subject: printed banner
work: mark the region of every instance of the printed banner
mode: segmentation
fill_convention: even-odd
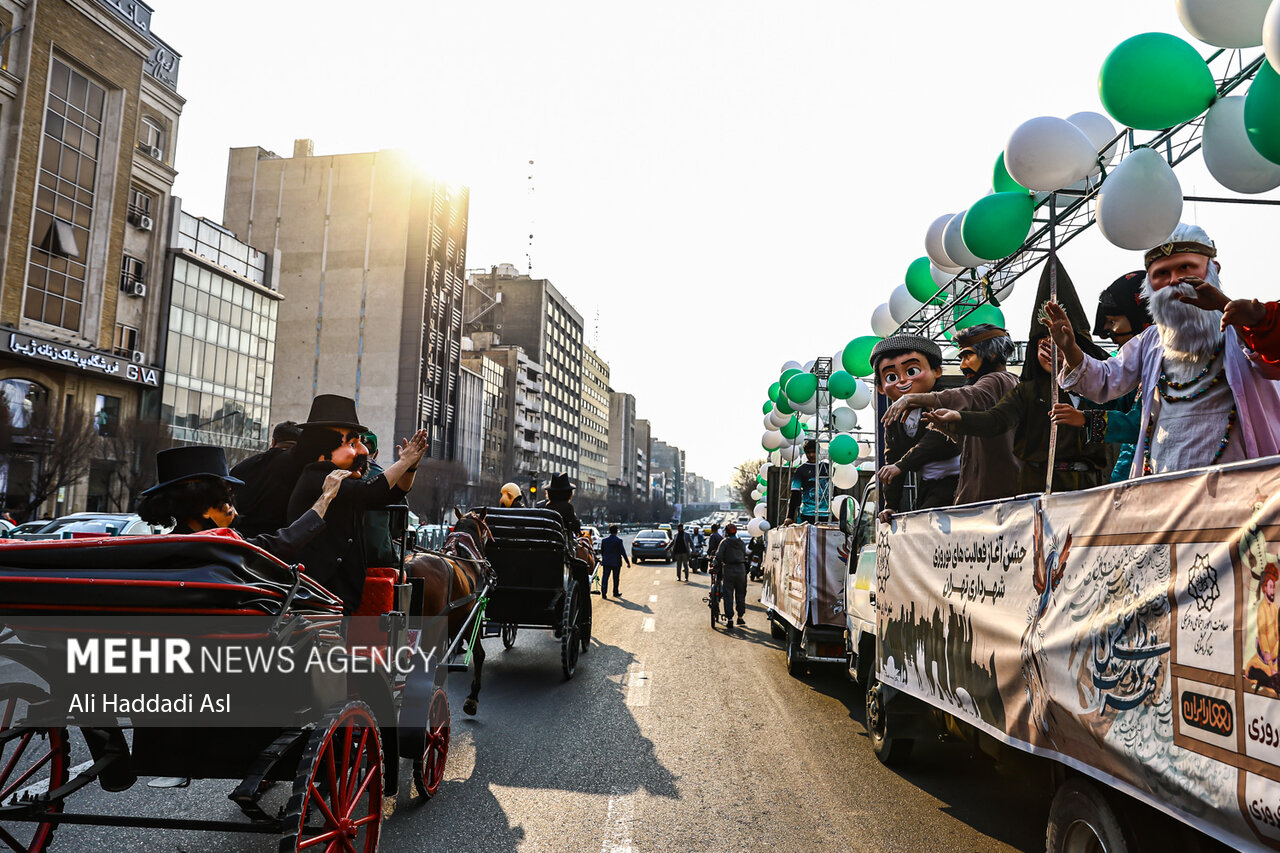
[[[1130,482],[1098,489],[964,509],[898,516],[881,536],[877,553],[878,669],[882,680],[1015,746],[1064,761],[1240,849],[1280,849],[1280,609],[1275,596],[1280,574],[1280,464],[1274,461]]]
[[[802,630],[807,624],[844,627],[844,585],[847,574],[848,543],[845,536],[835,527],[817,526],[805,523],[770,530],[763,565],[763,584],[761,602],[794,627]]]

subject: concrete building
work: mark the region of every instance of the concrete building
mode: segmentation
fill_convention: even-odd
[[[502,368],[508,415],[505,429],[501,435],[502,454],[496,477],[499,482],[513,481],[522,483],[537,474],[541,444],[544,373],[541,365],[531,360],[521,347],[501,345],[495,333],[478,333],[472,337],[474,354],[489,359]]]
[[[431,458],[456,460],[458,390],[469,192],[465,187],[456,187],[423,173],[404,151],[315,156],[311,140],[298,140],[289,159],[257,147],[231,149],[229,160],[224,220],[245,242],[279,255],[281,305],[277,332],[273,418],[304,420],[314,394],[335,393],[355,397],[362,420],[389,446],[421,427],[429,430]]]
[[[498,335],[505,344],[522,347],[531,360],[541,365],[544,371],[541,426],[536,470],[545,480],[555,473],[566,472],[576,483],[581,481],[580,456],[582,417],[580,410],[583,392],[583,322],[581,316],[548,280],[521,275],[509,264],[486,271],[470,273],[465,310],[469,334],[489,332]]]
[[[472,339],[463,338],[462,368],[478,373],[483,381],[482,427],[483,449],[480,468],[480,482],[487,487],[500,487],[506,480],[508,469],[505,458],[508,445],[511,440],[511,398],[507,386],[507,371],[503,364],[485,353],[474,351]]]
[[[651,425],[647,419],[636,418],[634,431],[636,452],[636,483],[635,494],[637,499],[644,500],[650,499],[653,495],[650,467],[650,446],[652,438]]]
[[[603,500],[608,497],[610,432],[609,416],[610,412],[609,367],[590,347],[584,346],[582,364],[582,393],[580,402],[581,422],[581,434],[579,454],[580,472],[579,488],[584,495]]]
[[[481,373],[465,367],[460,367],[457,412],[457,442],[455,459],[461,466],[466,479],[466,485],[470,491],[478,493],[482,472],[482,463],[484,447],[484,379]]]
[[[47,462],[59,436],[70,436],[81,425],[95,424],[101,437],[118,419],[157,418],[162,380],[159,345],[169,196],[174,182],[174,144],[184,100],[176,91],[180,56],[151,30],[152,10],[141,2],[120,3],[107,0],[0,0],[0,211],[0,323],[7,327],[0,342],[0,387],[7,416],[0,456],[0,490],[5,507],[17,514],[52,515],[106,502],[107,462],[98,459],[90,473],[77,481],[60,481],[47,497],[43,493],[54,472]]]
[[[665,499],[672,504],[682,504],[686,502],[685,487],[685,470],[684,451],[657,439],[650,439],[650,476],[655,484],[655,488],[660,488]]]
[[[270,439],[276,327],[281,296],[278,292],[278,268],[266,254],[242,242],[221,225],[181,210],[181,200],[174,198],[171,237],[171,279],[168,290],[161,421],[169,425],[172,437],[180,443],[211,444],[227,448],[229,455],[242,457],[267,448]]]
[[[637,476],[635,397],[629,393],[609,391],[609,446],[608,481],[612,492],[611,497],[620,500],[626,500],[637,493]]]

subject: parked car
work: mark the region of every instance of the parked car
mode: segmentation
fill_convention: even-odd
[[[638,564],[647,559],[656,559],[665,562],[672,562],[673,539],[668,536],[663,530],[641,530],[632,541],[631,554],[631,563]]]
[[[35,533],[52,522],[52,519],[41,519],[19,524],[11,529],[8,533],[4,534],[7,538],[14,539],[22,539],[27,538],[29,534]]]
[[[161,534],[167,532],[168,528],[147,523],[134,513],[102,513],[82,512],[59,517],[33,533],[25,534],[22,538],[29,540],[82,538],[98,536],[136,535]]]

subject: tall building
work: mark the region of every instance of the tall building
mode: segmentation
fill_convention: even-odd
[[[581,481],[580,456],[582,417],[580,410],[583,392],[583,322],[581,316],[550,281],[521,275],[510,265],[503,265],[486,272],[472,272],[469,278],[466,310],[468,333],[496,333],[505,344],[522,347],[530,359],[540,364],[544,371],[541,426],[536,470],[544,477],[565,471],[575,481]]]
[[[484,378],[480,373],[464,366],[460,368],[457,413],[457,447],[456,460],[462,467],[468,487],[478,487],[481,478],[484,443]]]
[[[544,373],[542,366],[530,359],[522,347],[501,345],[495,333],[478,333],[472,337],[474,349],[473,355],[479,355],[496,363],[503,371],[507,412],[506,428],[501,435],[502,454],[496,477],[500,482],[526,480],[539,472],[539,451],[541,446]]]
[[[246,242],[279,255],[281,305],[277,330],[273,418],[304,420],[314,394],[335,393],[355,398],[363,420],[387,443],[405,438],[420,427],[429,430],[431,458],[457,458],[457,413],[469,192],[465,187],[456,187],[422,173],[404,151],[315,156],[311,140],[297,140],[291,159],[255,147],[231,149],[223,221]]]
[[[609,391],[609,445],[608,480],[615,499],[626,500],[636,493],[636,425],[634,396],[625,392]]]
[[[464,338],[461,363],[463,368],[479,374],[482,378],[483,399],[482,404],[483,447],[479,481],[487,486],[500,485],[507,481],[508,471],[505,455],[510,438],[512,417],[511,400],[507,386],[507,371],[504,365],[488,354],[469,349],[468,345],[473,343],[470,338]]]
[[[22,513],[29,503],[42,514],[67,513],[104,500],[106,461],[78,481],[60,482],[45,500],[44,489],[55,475],[48,456],[56,451],[55,435],[70,436],[76,424],[95,424],[101,433],[119,419],[157,418],[162,380],[159,364],[168,203],[174,179],[174,144],[184,100],[176,91],[180,56],[151,30],[152,11],[143,3],[102,0],[43,0],[0,3],[0,252],[0,323],[7,327],[0,341],[0,393],[3,397],[4,447],[0,449],[0,492],[9,508]]]
[[[584,346],[582,362],[582,394],[580,402],[581,422],[581,433],[579,457],[580,473],[579,488],[585,495],[603,500],[608,497],[610,432],[609,415],[610,410],[609,367],[590,347]]]
[[[647,500],[654,496],[652,492],[652,482],[650,474],[650,447],[652,439],[651,423],[646,419],[636,418],[634,431],[636,452],[635,495],[639,500]]]
[[[270,435],[277,315],[282,296],[278,293],[278,269],[266,254],[242,242],[221,225],[181,210],[181,199],[173,199],[171,276],[164,361],[164,383],[161,416],[175,440],[185,443],[212,444],[247,454],[267,448]]]
[[[650,439],[650,476],[655,482],[660,484],[664,498],[671,504],[686,502],[684,483],[685,477],[684,451],[657,439]]]

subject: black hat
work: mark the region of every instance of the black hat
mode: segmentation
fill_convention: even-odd
[[[314,397],[307,420],[302,426],[343,427],[362,432],[367,431],[367,427],[359,423],[355,403],[352,398],[331,394],[322,394]]]
[[[224,449],[216,446],[193,445],[174,448],[158,452],[156,456],[157,477],[160,483],[140,493],[145,496],[171,485],[188,480],[204,478],[220,479],[233,485],[244,485],[243,481],[230,476]]]
[[[1142,287],[1147,274],[1140,270],[1124,274],[1100,294],[1093,332],[1094,336],[1101,338],[1109,337],[1105,332],[1106,316],[1126,316],[1135,334],[1155,323],[1142,292]]]
[[[1106,359],[1109,355],[1091,339],[1086,315],[1074,286],[1061,261],[1052,258],[1046,262],[1042,272],[1029,332],[1026,355],[1021,376],[1022,382],[1047,377],[1038,360],[1037,351],[1039,340],[1049,335],[1048,329],[1040,319],[1040,313],[1051,294],[1051,279],[1052,265],[1057,264],[1057,302],[1066,314],[1072,326],[1076,342],[1086,354],[1100,360]]]
[[[574,490],[577,487],[571,481],[568,474],[563,472],[553,475],[547,491],[565,492]]]
[[[880,360],[908,352],[918,352],[925,355],[930,364],[942,364],[942,354],[938,345],[931,340],[921,336],[909,334],[899,334],[881,340],[874,346],[870,358],[873,368],[877,373]]]

